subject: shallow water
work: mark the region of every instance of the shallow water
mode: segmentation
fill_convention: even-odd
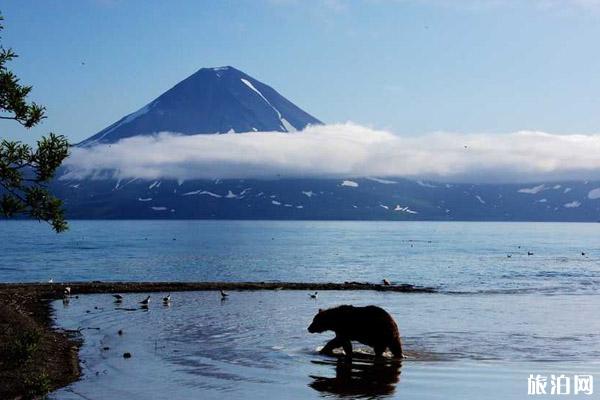
[[[600,224],[568,223],[393,222],[269,221],[71,221],[71,230],[61,235],[54,234],[47,226],[28,221],[0,221],[0,282],[30,281],[45,282],[52,277],[56,281],[122,280],[143,281],[366,281],[379,282],[384,277],[393,281],[434,286],[446,291],[469,291],[563,293],[597,293],[600,287]]]
[[[405,399],[480,398],[507,399],[527,397],[528,374],[600,374],[600,322],[595,318],[600,300],[590,295],[481,294],[408,294],[340,291],[322,292],[316,301],[299,291],[259,291],[255,292],[232,292],[228,300],[222,302],[217,292],[174,293],[172,305],[166,308],[159,301],[161,294],[151,294],[156,302],[146,311],[135,305],[145,294],[129,294],[120,310],[115,308],[110,295],[89,295],[74,299],[65,307],[60,301],[55,303],[57,324],[65,329],[84,328],[85,344],[81,352],[85,363],[83,380],[55,393],[53,399],[106,399],[271,398],[315,398],[327,395],[346,397],[380,396]],[[376,304],[388,309],[399,323],[408,357],[402,364],[373,362],[368,348],[355,343],[355,350],[366,355],[351,365],[317,353],[318,348],[332,337],[331,333],[309,334],[306,329],[317,309],[345,303],[357,305]],[[122,354],[127,351],[134,356],[124,360]]]
[[[510,399],[527,397],[528,374],[600,374],[600,323],[596,315],[600,305],[600,224],[554,223],[357,222],[181,221],[72,221],[69,233],[54,235],[47,227],[24,221],[0,222],[0,282],[92,281],[300,281],[329,282],[360,281],[409,283],[439,288],[437,294],[414,294],[338,291],[322,292],[316,302],[304,292],[288,291],[233,292],[230,299],[222,303],[215,292],[174,293],[173,306],[164,308],[157,293],[148,312],[135,307],[144,294],[128,295],[123,308],[134,307],[134,312],[115,308],[110,295],[89,295],[74,299],[65,307],[60,301],[55,304],[58,327],[83,329],[84,379],[53,394],[53,399],[129,399],[316,398],[324,396],[387,397],[409,399]],[[410,357],[401,365],[375,364],[368,357],[350,365],[316,353],[332,334],[310,335],[306,329],[317,309],[345,303],[357,305],[376,304],[388,309],[398,321]],[[122,359],[126,350],[134,354],[131,359]],[[358,352],[369,354],[369,350],[359,346]]]

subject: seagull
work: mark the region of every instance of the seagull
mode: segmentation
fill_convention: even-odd
[[[171,294],[169,294],[165,297],[163,297],[163,303],[164,305],[168,305],[170,303],[171,299]]]
[[[390,281],[386,279],[383,279],[382,281],[384,286],[390,286]]]
[[[318,296],[318,292],[315,291],[313,294],[309,294],[310,298],[315,299],[317,299]]]
[[[116,304],[117,303],[121,303],[123,300],[123,296],[119,294],[114,294],[112,295],[115,299]]]
[[[222,290],[220,290],[221,297],[222,299],[226,299],[229,295],[229,294]]]
[[[70,287],[66,287],[64,290],[63,295],[64,293],[64,297],[69,297],[71,294],[71,289]]]
[[[528,256],[532,256],[534,253],[530,251],[528,251],[527,254]]]
[[[511,254],[507,254],[507,258],[511,258],[513,256]]]
[[[50,278],[48,281],[48,283],[53,283],[53,281],[54,283],[53,278]]]
[[[147,308],[150,302],[150,297],[152,296],[148,295],[145,299],[139,302],[139,305],[140,303],[142,307],[146,307]]]

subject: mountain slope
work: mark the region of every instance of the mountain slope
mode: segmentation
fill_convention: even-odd
[[[513,184],[450,184],[399,179],[352,178],[346,179],[221,180],[196,180],[181,182],[173,180],[143,180],[139,179],[111,180],[59,181],[55,188],[58,196],[65,199],[68,218],[194,219],[279,219],[316,220],[445,220],[524,221],[600,221],[600,182],[567,182],[525,185]]]
[[[150,135],[157,132],[166,131],[188,134],[203,134],[258,131],[275,131],[286,132],[300,130],[311,124],[320,124],[320,121],[293,104],[269,86],[234,68],[229,66],[223,67],[201,69],[137,111],[126,116],[79,144],[81,146],[88,146],[101,143],[113,143],[124,138],[141,135]]]
[[[412,220],[564,221],[600,221],[600,182],[569,182],[535,183],[527,185],[509,184],[455,184],[415,181],[399,178],[296,179],[256,180],[229,179],[180,181],[169,179],[146,180],[140,179],[87,179],[79,180],[67,179],[63,168],[61,177],[53,182],[52,190],[64,200],[68,218],[219,219]],[[113,143],[124,138],[167,131],[185,134],[266,131],[288,132],[321,122],[287,100],[270,87],[231,67],[201,69],[136,112],[125,117],[80,144],[86,146],[102,143]]]

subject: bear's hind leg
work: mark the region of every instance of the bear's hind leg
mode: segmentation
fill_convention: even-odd
[[[402,346],[400,338],[394,338],[390,344],[389,346],[390,350],[396,358],[404,358]]]
[[[383,354],[386,348],[386,346],[384,346],[378,345],[374,347],[374,348],[375,357],[379,358],[382,357]]]

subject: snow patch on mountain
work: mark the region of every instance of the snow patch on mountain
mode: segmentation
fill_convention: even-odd
[[[407,213],[412,214],[416,214],[419,212],[412,210],[407,206],[396,205],[396,206],[394,209],[394,211]],[[449,211],[448,209],[447,212]]]
[[[228,192],[226,196],[224,197],[230,199],[235,199],[239,198],[238,195],[234,194],[231,190],[228,190]]]
[[[244,78],[239,79],[247,86],[261,97],[276,113],[278,117],[281,122],[283,130],[288,132],[292,132],[297,130],[283,117],[279,110],[273,106],[269,100],[257,89],[251,82]]]
[[[397,184],[397,181],[388,180],[374,177],[366,177],[366,179],[372,181],[383,184]]]
[[[349,180],[345,180],[341,183],[341,186],[357,188],[359,185],[357,182]]]
[[[160,187],[160,183],[162,182],[159,181],[155,181],[147,187],[149,188],[147,189],[152,189],[156,187],[156,188]]]
[[[182,194],[182,196],[199,195],[207,195],[216,198],[220,198],[223,196],[209,191],[201,190],[195,190],[197,191],[193,191]]]
[[[518,190],[519,193],[530,194],[537,194],[547,189],[546,185],[544,184],[543,184],[529,188],[523,188]]]
[[[282,123],[283,126],[287,132],[294,132],[298,130],[290,124],[285,118],[281,117],[280,119]]]
[[[599,199],[600,199],[600,188],[596,188],[589,191],[587,197],[592,200]]]
[[[430,188],[435,188],[438,186],[422,181],[423,180],[418,180],[416,181],[415,181],[418,185],[423,187]]]
[[[154,104],[154,102],[148,104],[136,111],[128,115],[108,128],[100,137],[95,140],[87,143],[91,145],[100,141],[107,135],[123,125],[127,124],[144,115],[148,113]]]

